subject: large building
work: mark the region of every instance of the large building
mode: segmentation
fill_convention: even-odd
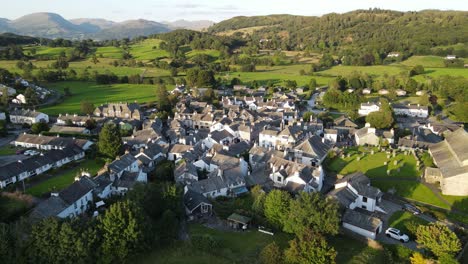
[[[372,103],[367,102],[369,103],[362,103],[359,110],[358,109],[358,114],[362,116],[366,116],[373,112],[376,112],[380,110],[380,105],[379,103],[375,103],[371,102]]]
[[[124,119],[129,119],[142,120],[142,113],[138,104],[136,103],[110,103],[112,104],[107,104],[99,106],[95,109],[94,114],[97,117],[114,117]]]
[[[463,196],[468,195],[468,134],[462,127],[446,136],[445,140],[441,142],[429,147],[429,151],[433,158],[435,163],[439,169],[429,168],[426,171],[426,180],[430,182],[440,182],[440,185],[443,195],[452,195]]]
[[[398,104],[394,104],[393,107],[394,113],[397,115],[409,116],[414,117],[427,118],[429,114],[429,111],[427,106],[422,106],[418,104],[410,104],[406,105]]]
[[[27,124],[31,125],[35,123],[43,122],[48,123],[49,121],[49,116],[43,113],[35,111],[24,109],[16,109],[10,112],[10,119],[11,123],[16,124]]]

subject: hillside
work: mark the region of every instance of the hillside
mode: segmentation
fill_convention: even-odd
[[[172,29],[183,29],[198,30],[202,30],[207,29],[210,27],[215,24],[215,22],[208,20],[189,21],[185,20],[181,19],[183,20],[179,20],[171,22],[164,22],[164,24],[166,24]]]
[[[386,52],[425,49],[429,49],[434,46],[447,45],[468,42],[468,12],[458,11],[441,11],[401,12],[376,9],[372,10],[359,10],[342,14],[333,13],[318,17],[309,17],[285,15],[258,16],[252,17],[237,17],[223,21],[209,28],[209,33],[221,34],[225,32],[247,28],[260,27],[250,34],[253,42],[262,39],[269,39],[268,48],[278,48],[296,50],[302,50],[306,49],[319,50],[350,48],[355,47],[382,50]]]
[[[21,36],[10,33],[2,33],[4,34],[0,34],[0,47],[3,46],[5,46],[13,44],[18,45],[31,44],[38,43],[39,41],[39,39],[32,37],[25,36]]]
[[[92,35],[93,38],[99,40],[107,39],[111,39],[132,38],[140,36],[145,36],[153,34],[161,33],[171,31],[166,25],[152,21],[140,19],[138,20],[131,20],[116,24],[109,28],[100,31]]]

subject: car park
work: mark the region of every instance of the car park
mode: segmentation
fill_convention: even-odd
[[[385,232],[386,236],[400,241],[404,243],[408,242],[409,241],[409,237],[405,234],[404,234],[399,230],[395,228],[388,228]]]

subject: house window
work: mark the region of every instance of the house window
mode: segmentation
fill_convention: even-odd
[[[282,180],[282,177],[279,177],[278,175],[277,180],[279,182],[283,181]]]
[[[367,202],[368,198],[367,200],[367,197],[363,197],[362,200],[363,202]]]
[[[367,211],[367,207],[364,205],[360,206],[363,208],[361,209],[366,209]]]

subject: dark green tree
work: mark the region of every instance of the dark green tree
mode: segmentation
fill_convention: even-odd
[[[5,107],[8,107],[9,103],[9,99],[8,90],[7,88],[3,88],[2,91],[2,95],[0,99],[1,105]]]
[[[30,105],[35,105],[39,104],[39,99],[36,92],[31,87],[27,87],[24,94],[26,102],[26,103]]]
[[[169,94],[165,85],[161,84],[163,85],[158,85],[156,92],[157,102],[158,107],[160,111],[170,111],[171,109],[171,107],[169,99]]]
[[[122,142],[118,126],[111,122],[105,124],[99,134],[98,149],[101,154],[111,159],[114,159],[120,154],[122,146]]]
[[[261,264],[280,264],[284,263],[284,258],[283,253],[278,245],[274,242],[272,242],[264,247],[260,253],[259,259]]]
[[[90,115],[94,113],[95,107],[93,103],[86,99],[82,101],[81,100],[80,107],[81,113],[85,114],[86,115]]]
[[[290,202],[289,209],[289,213],[287,214],[287,218],[284,223],[284,231],[298,235],[298,236],[307,230],[312,230],[324,234],[330,234],[334,235],[338,233],[340,220],[337,203],[331,200],[325,199],[320,193],[316,192],[311,193],[301,192],[298,197]]]
[[[288,218],[289,206],[291,201],[291,197],[287,192],[279,190],[272,190],[266,197],[264,205],[264,210],[265,216],[269,222],[273,225],[278,228],[282,228],[286,219]]]
[[[125,263],[129,258],[142,250],[145,230],[145,222],[140,208],[135,204],[127,200],[112,204],[103,217],[99,219],[99,225],[102,234],[103,240],[101,245],[103,262],[106,263],[111,263],[115,262],[120,263]]]
[[[5,120],[0,120],[0,137],[4,137],[8,134],[7,125]]]
[[[314,264],[335,263],[336,254],[337,254],[333,247],[330,247],[324,237],[318,233],[315,233],[307,229],[303,234],[297,237],[289,242],[289,248],[285,250],[285,258],[287,263],[296,264]]]
[[[38,122],[31,125],[31,132],[34,134],[40,134],[41,132],[48,131],[49,129],[49,127],[47,123],[42,122]]]
[[[262,190],[261,186],[257,185],[250,190],[253,199],[252,208],[253,211],[259,215],[262,216],[264,215],[264,205],[266,197],[266,193]]]

